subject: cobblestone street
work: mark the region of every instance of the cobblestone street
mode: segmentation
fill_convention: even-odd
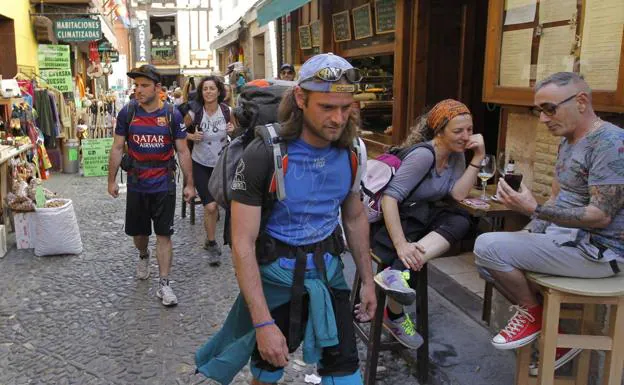
[[[54,174],[45,185],[63,197],[72,198],[78,219],[85,251],[80,256],[35,257],[31,250],[12,250],[0,263],[0,385],[46,384],[209,384],[203,376],[194,374],[194,351],[218,330],[238,292],[228,247],[224,248],[223,264],[218,269],[208,265],[201,245],[203,241],[202,210],[198,207],[197,225],[191,226],[189,218],[181,219],[179,201],[177,209],[172,278],[172,286],[180,301],[177,307],[164,308],[155,295],[157,284],[157,263],[152,258],[150,281],[140,281],[134,278],[137,255],[130,238],[123,233],[125,197],[115,200],[106,194],[106,178],[84,178],[74,175]],[[417,384],[408,365],[397,356],[389,354],[382,357],[381,364],[386,367],[382,384]],[[292,359],[282,383],[304,384],[304,374],[315,373],[312,366],[298,367]],[[247,384],[250,376],[246,368],[235,380],[235,384]],[[155,249],[153,236],[150,249]]]

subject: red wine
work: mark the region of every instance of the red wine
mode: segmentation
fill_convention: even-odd
[[[505,171],[504,179],[506,183],[516,191],[519,191],[523,177],[522,174],[515,171],[515,162],[511,159],[507,165]]]

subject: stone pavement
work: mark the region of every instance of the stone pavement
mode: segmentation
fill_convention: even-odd
[[[178,205],[172,275],[172,286],[180,301],[177,307],[164,308],[155,295],[158,271],[156,261],[152,260],[152,279],[140,282],[134,278],[137,253],[123,231],[125,199],[113,199],[106,194],[106,178],[84,178],[74,175],[54,174],[45,186],[74,202],[85,250],[80,256],[35,257],[31,250],[12,250],[0,263],[0,385],[45,384],[151,384],[209,384],[203,376],[194,374],[194,351],[218,330],[238,292],[228,247],[224,249],[223,264],[217,268],[208,266],[203,248],[202,210],[198,207],[197,225],[191,226],[188,218],[181,219]],[[389,355],[381,361],[390,375],[382,384],[418,384],[403,362]],[[304,374],[314,373],[314,367],[295,368],[292,359],[282,383],[303,384]],[[235,384],[246,384],[250,376],[246,368],[236,379]]]
[[[203,376],[194,374],[194,351],[218,330],[238,292],[229,249],[224,247],[223,264],[217,268],[208,266],[203,244],[202,209],[198,208],[197,224],[191,227],[188,217],[182,220],[177,206],[172,285],[180,301],[177,307],[164,308],[155,295],[157,284],[157,263],[152,259],[152,279],[140,282],[134,278],[137,253],[123,231],[125,199],[111,199],[106,192],[106,178],[83,178],[76,175],[54,174],[45,186],[65,197],[73,199],[85,250],[80,256],[35,257],[31,250],[12,250],[0,263],[0,385],[45,384],[151,384],[210,384]],[[498,353],[488,342],[489,334],[483,327],[467,317],[431,289],[430,294],[431,330],[432,384],[511,384],[514,357],[508,352]],[[377,384],[418,385],[411,365],[396,354],[384,353],[379,363],[386,368]],[[314,367],[293,365],[295,358],[301,358],[299,351],[293,358],[281,383],[304,384],[304,375],[314,373]],[[236,377],[235,384],[247,384],[251,376],[246,369]],[[347,276],[352,277],[354,268],[350,258],[345,258]],[[365,359],[365,350],[360,345],[360,358]]]

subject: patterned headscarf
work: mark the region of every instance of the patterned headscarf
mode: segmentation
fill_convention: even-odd
[[[471,115],[468,107],[464,104],[456,100],[450,99],[439,101],[430,111],[427,118],[427,126],[430,127],[435,135],[442,131],[449,121],[460,115],[467,114]]]

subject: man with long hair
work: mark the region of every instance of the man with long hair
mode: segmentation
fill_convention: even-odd
[[[349,298],[350,292],[343,275],[340,255],[344,248],[338,217],[340,209],[348,243],[363,283],[355,316],[361,322],[372,320],[376,307],[376,301],[369,249],[367,218],[359,196],[359,182],[352,176],[357,173],[350,164],[352,143],[356,137],[357,125],[351,106],[356,85],[361,79],[360,73],[341,57],[331,54],[320,54],[309,59],[301,68],[297,85],[284,96],[279,109],[280,135],[287,145],[288,167],[284,175],[286,198],[272,202],[270,214],[264,210],[273,169],[273,159],[266,142],[258,138],[249,144],[237,168],[237,183],[232,188],[232,252],[236,274],[242,295],[236,301],[222,329],[195,354],[199,372],[224,384],[230,383],[238,371],[251,359],[252,385],[275,384],[281,378],[289,357],[303,341],[304,361],[317,364],[324,384],[362,385]]]

